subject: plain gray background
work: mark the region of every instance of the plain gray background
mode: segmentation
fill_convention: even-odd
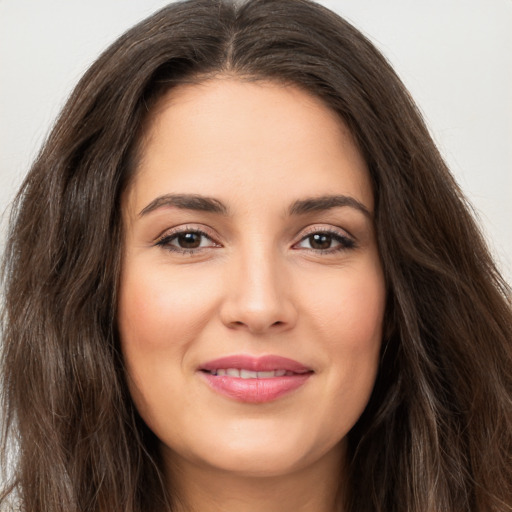
[[[434,137],[457,179],[475,207],[492,249],[509,281],[512,276],[512,0],[322,0],[323,4],[345,17],[366,34],[390,60],[420,106]],[[5,211],[71,89],[88,66],[108,44],[128,28],[168,2],[161,0],[0,0],[0,210]],[[1,249],[5,228],[5,214],[0,239]]]

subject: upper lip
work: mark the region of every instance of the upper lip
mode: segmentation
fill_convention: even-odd
[[[224,357],[212,360],[205,363],[200,366],[199,370],[211,371],[231,368],[244,369],[252,371],[263,371],[284,370],[299,373],[311,372],[313,370],[299,362],[285,357],[274,355],[266,355],[257,357],[241,354]]]

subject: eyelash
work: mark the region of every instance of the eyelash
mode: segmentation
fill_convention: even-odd
[[[162,247],[170,252],[187,255],[193,255],[198,253],[198,251],[204,250],[206,247],[190,248],[184,248],[171,245],[174,240],[177,240],[180,235],[194,234],[206,238],[212,242],[212,245],[206,248],[219,247],[221,246],[212,240],[212,237],[202,230],[195,228],[189,228],[185,227],[174,232],[166,234],[157,241],[155,245]]]
[[[199,229],[186,227],[177,231],[164,235],[157,241],[155,245],[174,253],[186,255],[193,255],[205,249],[220,247],[222,246],[215,242],[209,234]],[[333,241],[338,243],[339,247],[332,247],[325,249],[303,248],[303,249],[316,254],[332,254],[356,248],[356,242],[350,237],[333,230],[322,228],[317,228],[305,234],[298,242],[294,244],[294,248],[305,241],[316,235],[324,235],[328,237]],[[173,241],[177,240],[179,236],[191,234],[209,239],[212,244],[206,247],[188,248],[184,248],[172,245]]]
[[[339,247],[332,247],[324,249],[303,248],[316,254],[333,254],[357,248],[356,247],[356,243],[354,239],[346,235],[334,230],[318,227],[304,234],[298,243],[294,244],[294,247],[316,235],[324,235],[331,238],[331,240],[338,243]]]

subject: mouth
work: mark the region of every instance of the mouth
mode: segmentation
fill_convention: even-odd
[[[301,388],[314,373],[312,369],[307,367],[296,361],[278,356],[265,356],[257,358],[245,355],[235,355],[207,362],[198,369],[206,382],[213,391],[238,402],[255,403],[270,402]]]
[[[222,368],[214,370],[201,370],[207,373],[217,376],[226,376],[245,379],[268,379],[287,376],[301,375],[310,372],[306,371],[300,372],[295,372],[283,369],[279,369],[270,371],[253,371],[241,368]]]

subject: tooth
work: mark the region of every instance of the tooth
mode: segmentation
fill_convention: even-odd
[[[258,377],[258,372],[241,369],[240,372],[240,377],[246,379],[253,379]]]
[[[230,368],[226,369],[222,369],[212,370],[209,372],[213,375],[222,376],[226,376],[242,378],[247,379],[254,379],[258,378],[263,379],[267,379],[275,377],[290,376],[294,375],[294,372],[281,369],[272,371],[260,371],[258,372],[245,369]]]
[[[260,378],[270,378],[274,377],[276,372],[272,371],[258,371],[257,373],[257,377]]]

